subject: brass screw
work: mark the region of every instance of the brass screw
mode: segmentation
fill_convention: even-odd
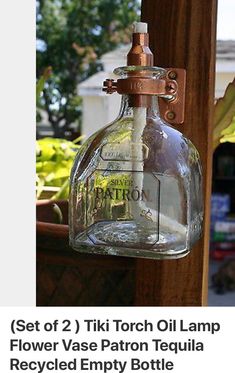
[[[175,80],[177,77],[177,73],[175,71],[171,71],[168,73],[168,77],[173,80]]]
[[[166,115],[167,119],[172,120],[175,118],[175,113],[173,111],[169,111],[169,113],[168,111]]]

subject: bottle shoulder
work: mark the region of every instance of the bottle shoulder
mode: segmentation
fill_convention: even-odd
[[[141,128],[132,118],[121,118],[101,129],[85,141],[77,155],[71,175],[71,177],[79,177],[79,175],[90,172],[98,167],[105,169],[108,167],[120,167],[133,168],[132,162],[144,162],[144,167],[146,171],[175,175],[181,174],[186,176],[190,172],[190,168],[195,164],[200,162],[199,155],[195,147],[190,140],[185,137],[182,133],[160,120],[149,119],[146,125]]]

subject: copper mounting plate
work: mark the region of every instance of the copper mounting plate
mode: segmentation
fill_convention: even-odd
[[[166,99],[167,98],[160,97],[159,102],[159,106],[161,117],[169,123],[174,125],[175,124],[181,124],[184,122],[185,102],[185,97],[186,75],[186,70],[182,69],[174,68],[166,68],[167,72],[166,77],[168,81],[168,86],[171,85],[171,82],[176,82],[178,87],[177,89],[177,93],[174,99],[170,100]]]

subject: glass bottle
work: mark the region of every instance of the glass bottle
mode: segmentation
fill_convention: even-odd
[[[192,246],[199,238],[201,233],[203,216],[202,189],[202,175],[199,155],[194,145],[179,132],[161,118],[158,105],[158,97],[163,95],[143,95],[138,99],[131,94],[125,94],[122,98],[120,113],[116,120],[97,132],[84,143],[78,153],[71,173],[70,186],[69,218],[70,234],[70,244],[75,250],[86,253],[106,254],[157,259],[179,258],[188,254]],[[128,76],[146,76],[155,79],[160,79],[166,72],[163,68],[132,66],[116,69],[116,72],[124,79]]]

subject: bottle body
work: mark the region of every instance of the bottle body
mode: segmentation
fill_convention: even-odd
[[[182,134],[166,124],[160,117],[156,105],[149,108],[133,108],[129,106],[128,97],[124,97],[120,117],[115,121],[94,135],[84,143],[76,158],[71,174],[70,207],[69,219],[70,223],[70,243],[73,248],[79,251],[84,252],[162,259],[171,258],[178,258],[186,255],[195,241],[200,237],[203,216],[202,207],[202,185],[200,160],[196,148]]]

